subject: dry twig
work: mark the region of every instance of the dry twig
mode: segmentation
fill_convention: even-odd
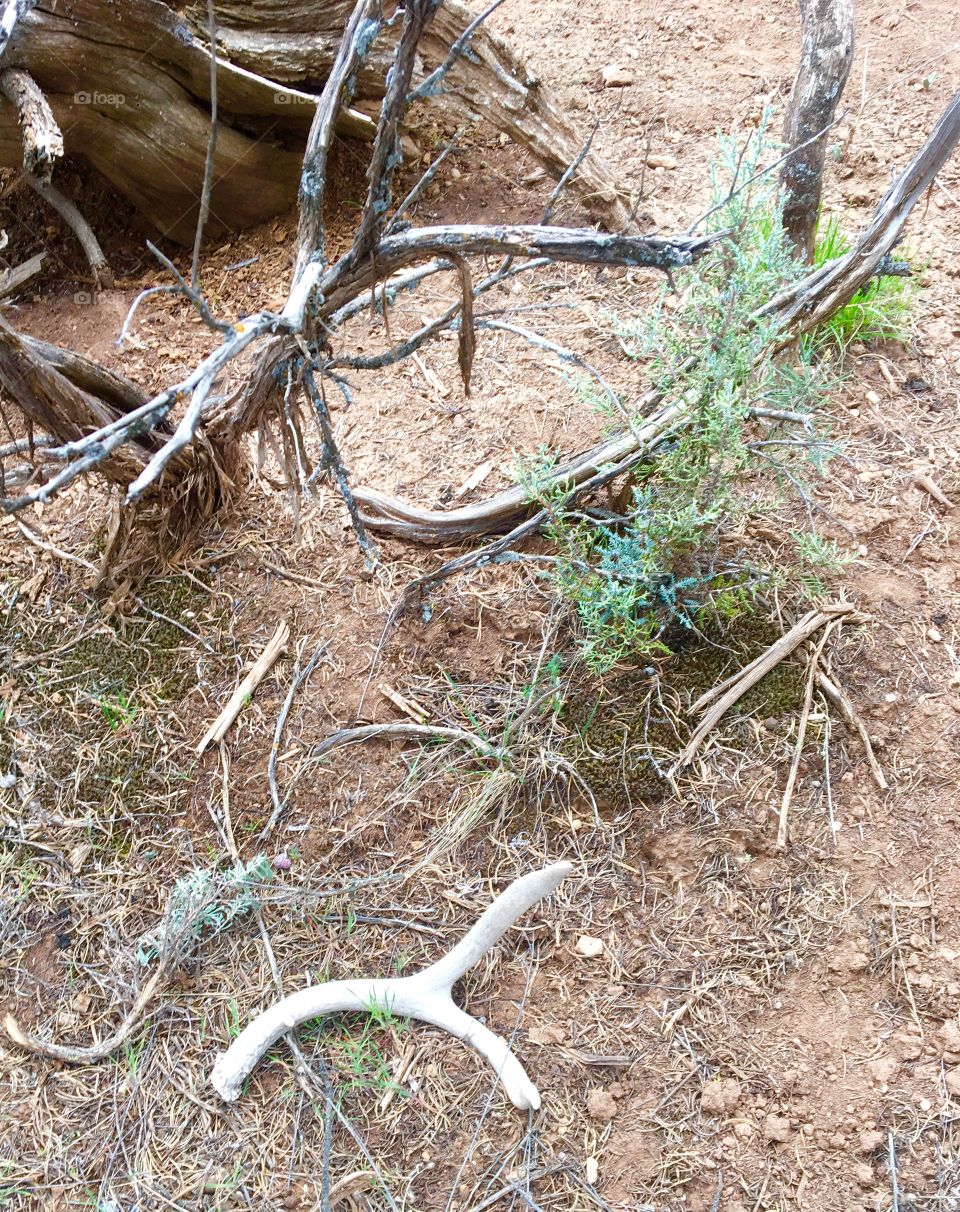
[[[704,740],[731,707],[754,685],[821,627],[844,616],[855,616],[854,608],[843,602],[817,610],[811,611],[783,636],[752,662],[697,700],[690,709],[692,714],[709,709],[694,731],[689,741],[670,772],[671,777],[690,762]]]
[[[202,754],[210,743],[221,741],[229,728],[249,700],[253,692],[286,649],[290,631],[289,626],[284,620],[277,625],[275,633],[252,667],[242,680],[225,706],[206,732],[196,748],[197,755]]]

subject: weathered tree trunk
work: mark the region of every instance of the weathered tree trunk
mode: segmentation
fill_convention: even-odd
[[[854,0],[800,0],[803,34],[800,65],[792,89],[784,122],[784,140],[788,147],[797,149],[787,162],[781,175],[785,196],[783,223],[786,236],[797,257],[808,263],[812,261],[815,231],[819,213],[827,138],[825,130],[832,123],[849,73],[854,47]]]
[[[40,87],[64,136],[66,154],[82,156],[123,192],[161,233],[184,244],[193,239],[203,179],[210,119],[210,65],[205,3],[176,7],[158,0],[75,0],[70,5],[45,0],[21,16],[4,55],[4,67],[24,69]],[[321,86],[330,70],[353,0],[225,0],[217,5],[218,109],[219,126],[208,233],[215,236],[253,224],[288,208],[296,198],[304,146]],[[534,78],[501,40],[480,25],[470,39],[470,52],[452,66],[434,103],[484,117],[522,143],[553,173],[561,174],[576,156],[582,141],[542,83]],[[340,113],[337,125],[340,134],[372,139],[376,125],[367,112],[377,108],[395,46],[396,31],[386,31],[377,42],[358,77],[355,104]],[[587,200],[595,215],[611,230],[629,226],[629,214],[605,166],[587,155],[570,185],[572,192]],[[456,0],[446,0],[420,46],[425,71],[439,65],[475,15]],[[0,101],[0,165],[19,166],[23,159],[23,139],[15,106]]]

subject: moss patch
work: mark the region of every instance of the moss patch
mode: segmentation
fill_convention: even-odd
[[[0,613],[0,672],[11,672],[16,693],[10,728],[0,725],[0,770],[7,770],[15,763],[41,799],[61,810],[95,812],[102,818],[128,819],[149,808],[148,800],[166,801],[184,773],[174,767],[164,740],[167,731],[180,732],[171,712],[196,683],[197,646],[175,623],[215,637],[220,630],[217,619],[210,619],[210,597],[194,581],[182,576],[153,581],[142,593],[144,604],[171,622],[142,613],[119,619],[105,619],[93,603],[84,615],[70,617],[69,606],[60,615],[55,601]]]
[[[739,619],[724,632],[717,624],[705,635],[682,631],[672,636],[672,654],[655,669],[634,669],[594,684],[567,701],[563,715],[572,732],[562,754],[572,762],[601,804],[613,810],[658,802],[669,788],[664,775],[691,733],[688,709],[697,698],[761,654],[782,635],[775,621],[756,613]],[[725,724],[757,713],[765,718],[798,712],[803,698],[804,664],[794,658],[782,662],[746,693],[725,717]],[[676,714],[671,706],[678,704],[681,709]]]

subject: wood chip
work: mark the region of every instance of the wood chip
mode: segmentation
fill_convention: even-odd
[[[924,473],[918,473],[913,476],[914,483],[940,504],[947,508],[952,508],[952,502],[942,491],[936,483],[932,480],[930,476]]]
[[[415,701],[401,694],[386,683],[380,683],[377,687],[379,693],[391,702],[402,712],[418,723],[425,723],[429,717],[429,712]]]
[[[454,493],[454,498],[459,498],[476,488],[484,481],[493,469],[493,464],[490,462],[484,462],[478,466],[475,470]]]

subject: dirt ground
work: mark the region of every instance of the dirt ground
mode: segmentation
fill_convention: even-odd
[[[828,589],[866,616],[830,642],[829,659],[871,736],[889,789],[878,788],[855,730],[815,699],[784,851],[775,849],[776,817],[796,740],[799,703],[790,689],[725,722],[674,788],[630,779],[617,745],[575,746],[577,711],[598,714],[626,752],[630,713],[652,693],[649,672],[622,668],[600,685],[574,663],[556,681],[569,707],[542,727],[526,708],[569,637],[535,564],[503,564],[442,585],[424,617],[408,616],[381,649],[383,623],[404,584],[451,553],[380,539],[382,568],[368,575],[332,484],[296,505],[269,456],[237,504],[119,606],[92,589],[113,499],[95,482],[80,483],[47,507],[0,521],[0,1005],[45,1039],[84,1044],[108,1037],[146,979],[136,942],[157,924],[175,880],[230,853],[275,860],[261,909],[201,943],[112,1058],[78,1067],[25,1055],[0,1037],[0,1206],[21,1209],[319,1209],[327,1103],[298,1086],[287,1051],[274,1049],[230,1107],[207,1084],[215,1053],[277,993],[330,977],[408,972],[437,958],[515,875],[566,858],[575,872],[458,984],[457,999],[512,1042],[544,1099],[537,1114],[515,1112],[480,1058],[428,1026],[349,1020],[302,1029],[304,1050],[334,1084],[330,1185],[338,1208],[476,1212],[489,1208],[690,1212],[942,1212],[960,1208],[960,581],[955,501],[960,501],[960,159],[910,217],[907,239],[923,285],[907,341],[850,349],[837,391],[824,403],[842,452],[813,490],[820,528],[858,558]],[[705,209],[716,134],[753,128],[766,104],[783,105],[799,51],[799,20],[791,3],[732,3],[508,0],[491,19],[553,87],[622,178],[659,231],[680,230]],[[557,359],[503,332],[481,333],[472,395],[463,396],[453,340],[390,372],[354,376],[353,403],[335,414],[352,479],[436,508],[480,498],[509,483],[515,452],[583,450],[603,425],[573,394]],[[121,350],[115,338],[136,292],[160,278],[124,205],[75,167],[67,185],[99,223],[118,289],[94,296],[73,243],[29,197],[10,195],[1,221],[20,257],[48,247],[52,268],[15,311],[17,327],[97,357],[151,388],[190,366],[210,338],[181,302],[153,296]],[[960,85],[960,26],[947,0],[894,4],[858,5],[857,49],[824,201],[852,236]],[[642,314],[658,288],[650,274],[562,267],[498,290],[490,309],[579,352],[622,392],[640,394],[644,376],[613,339],[606,313]],[[468,131],[415,220],[537,219],[552,185],[524,154],[480,126]],[[213,304],[231,317],[283,300],[297,219],[293,213],[208,251],[203,278]],[[474,730],[510,750],[509,767],[491,769],[458,748],[365,742],[319,762],[310,747],[349,723],[406,719],[398,695],[417,717]],[[282,621],[291,644],[220,745],[198,757],[196,743]],[[278,718],[297,670],[319,648],[317,669],[295,695],[278,745],[277,780],[286,808],[275,836],[258,839],[272,808],[267,771]],[[362,168],[361,149],[341,144],[332,233],[346,241]],[[417,293],[394,323],[415,325],[448,297],[440,287]],[[741,541],[786,542],[790,514],[748,524]],[[364,315],[349,330],[356,349],[377,350],[390,336]],[[427,157],[444,133],[425,125],[413,132]],[[596,810],[568,770],[595,781]],[[604,87],[609,64],[632,82]]]

